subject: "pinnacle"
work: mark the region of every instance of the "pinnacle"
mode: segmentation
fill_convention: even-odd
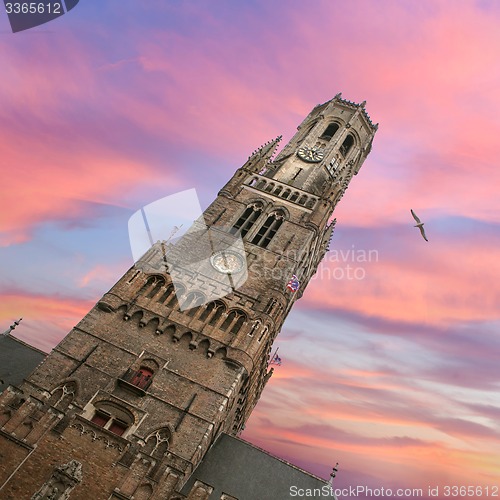
[[[249,158],[249,159],[254,156],[258,155],[262,158],[266,159],[270,159],[274,153],[278,145],[282,139],[281,135],[276,138],[265,143],[259,148],[257,150],[253,151]]]

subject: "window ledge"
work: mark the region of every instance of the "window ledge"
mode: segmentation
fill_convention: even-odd
[[[131,392],[141,397],[146,395],[146,390],[139,387],[127,381],[122,378],[118,378],[118,385]]]

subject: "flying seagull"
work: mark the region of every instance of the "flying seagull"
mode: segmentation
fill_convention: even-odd
[[[428,240],[425,234],[424,227],[423,229],[424,224],[425,223],[421,222],[417,215],[416,215],[412,209],[411,208],[411,213],[413,217],[417,223],[414,227],[418,227],[420,230],[422,237],[426,240],[424,241],[428,241]]]

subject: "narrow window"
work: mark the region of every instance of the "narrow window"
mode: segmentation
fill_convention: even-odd
[[[237,316],[237,315],[236,311],[231,311],[227,316],[225,320],[222,324],[220,328],[222,329],[220,330],[227,330],[231,324],[235,319]]]
[[[240,331],[246,320],[246,319],[245,315],[240,315],[237,320],[233,325],[231,329],[231,333],[233,334],[237,334]]]
[[[276,213],[272,213],[267,219],[261,227],[257,235],[253,238],[252,243],[253,244],[266,248],[278,230],[281,225],[283,221],[283,216]]]
[[[157,278],[156,276],[152,276],[148,278],[146,282],[142,287],[139,292],[140,295],[144,293],[157,282]]]
[[[267,333],[268,332],[268,328],[266,325],[263,330],[261,334],[258,339],[258,342],[261,342],[263,338]]]
[[[320,139],[323,139],[328,141],[332,139],[336,132],[339,128],[339,125],[336,123],[332,123],[327,126],[327,127],[323,133],[320,137]]]
[[[291,190],[287,189],[283,192],[282,197],[282,198],[287,199],[291,192]]]
[[[348,153],[354,143],[354,139],[352,135],[348,134],[341,146],[340,149],[340,153],[345,157]]]
[[[147,297],[148,298],[153,298],[161,289],[165,284],[165,281],[162,279],[164,278],[155,278],[155,285],[148,294]]]
[[[299,193],[298,192],[294,192],[290,198],[291,203],[292,202],[295,202],[298,198],[299,197]]]
[[[215,303],[215,310],[211,317],[210,316],[209,325],[214,326],[216,325],[222,316],[223,313],[225,309],[224,305],[221,303]]]
[[[191,292],[186,298],[185,302],[183,303],[182,308],[187,311],[187,314],[192,317],[194,317],[199,309],[199,308],[205,301],[204,295],[199,292]]]
[[[205,308],[200,317],[199,316],[200,321],[205,321],[210,315],[213,311],[216,305],[216,303],[214,302],[210,302]]]
[[[277,300],[273,298],[271,299],[270,299],[266,307],[264,312],[267,314],[271,314],[271,313],[273,309],[277,303]]]
[[[255,209],[250,217],[242,227],[240,233],[242,237],[246,237],[245,236],[249,231],[252,227],[260,215],[261,213],[261,209]]]
[[[165,302],[169,299],[171,295],[174,291],[174,289],[173,285],[169,285],[165,292],[159,297],[158,302],[164,303]]]
[[[178,297],[180,298],[183,294],[184,293],[184,289],[181,285],[177,285],[175,290],[174,293],[170,294],[168,301],[167,303],[166,301],[166,306],[172,308],[176,307],[178,303]]]
[[[229,312],[229,313],[220,328],[225,331],[229,330],[231,333],[236,334],[239,332],[246,320],[246,316],[244,312],[240,310],[233,310]]]
[[[283,190],[282,186],[279,186],[275,189],[274,194],[278,196],[282,191]]]
[[[232,234],[236,234],[251,215],[253,212],[253,207],[248,207],[243,213],[241,216],[233,226],[230,231]]]
[[[136,271],[133,276],[129,279],[127,283],[132,283],[135,279],[140,273],[140,271]]]
[[[233,226],[230,231],[233,235],[234,234],[240,233],[243,238],[246,235],[260,215],[262,210],[262,207],[258,205],[252,205],[245,210],[242,215]]]
[[[305,195],[304,195],[299,199],[298,203],[301,205],[305,205],[307,200],[307,196]]]
[[[252,326],[252,327],[248,335],[250,336],[254,336],[253,335],[258,328],[259,328],[261,324],[259,320],[256,320]]]

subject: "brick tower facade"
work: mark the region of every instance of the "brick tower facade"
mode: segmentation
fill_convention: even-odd
[[[335,221],[330,222],[335,207],[369,153],[377,126],[372,124],[363,106],[343,99],[339,96],[314,108],[298,128],[298,132],[273,160],[279,138],[258,149],[227,183],[203,215],[177,243],[157,242],[100,300],[19,387],[10,386],[0,397],[0,497],[4,499],[104,499],[208,499],[211,489],[197,483],[186,496],[179,492],[221,433],[236,435],[242,430],[272,372],[268,367],[272,345],[294,301],[299,299],[328,248]],[[295,294],[286,287],[293,274],[300,282],[300,288]]]

